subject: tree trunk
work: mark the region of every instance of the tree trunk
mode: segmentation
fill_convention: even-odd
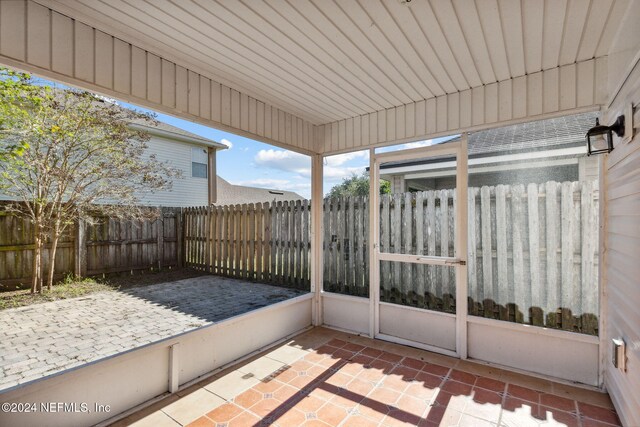
[[[39,236],[37,245],[38,261],[37,270],[36,275],[37,273],[36,292],[38,293],[42,293],[43,279],[43,252],[44,240]]]
[[[31,293],[35,293],[41,290],[40,274],[41,268],[41,249],[42,245],[41,241],[40,224],[36,223],[34,226],[34,249],[32,265],[32,276]]]
[[[32,273],[31,294],[35,293],[37,289],[38,275],[39,265],[40,261],[39,256],[40,258],[40,252],[38,238],[36,236],[34,244],[34,250],[32,262]]]
[[[52,287],[55,270],[55,259],[57,248],[58,243],[60,236],[57,226],[53,234],[51,245],[49,260],[49,268],[47,282],[47,289],[51,292]]]

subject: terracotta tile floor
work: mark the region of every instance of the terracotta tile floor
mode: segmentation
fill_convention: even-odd
[[[578,426],[587,427],[620,425],[607,394],[505,371],[424,351],[319,328],[315,328],[272,350],[210,378],[121,421],[115,425],[220,426],[377,426],[414,425],[425,426]],[[199,395],[189,401],[190,396],[205,392],[211,394],[209,401]]]

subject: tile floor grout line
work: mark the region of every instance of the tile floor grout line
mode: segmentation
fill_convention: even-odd
[[[502,423],[502,419],[504,412],[504,408],[506,404],[507,394],[508,387],[509,383],[505,381],[505,384],[503,390],[501,402],[500,406],[500,410],[497,423],[497,426],[500,426]]]
[[[174,418],[169,414],[164,411],[164,408],[161,408],[160,411],[179,425],[182,426],[184,426],[185,425],[179,422],[179,421]],[[192,422],[194,421],[189,421]]]
[[[302,387],[295,386],[296,390],[296,394],[301,392],[311,385],[311,390],[315,390],[333,376],[339,373],[345,376],[346,381],[343,385],[336,388],[336,392],[329,389],[328,399],[323,395],[317,396],[321,401],[319,405],[314,411],[316,414],[331,405],[337,406],[346,413],[346,417],[341,420],[338,426],[344,426],[348,421],[354,417],[361,417],[378,425],[383,425],[386,419],[392,420],[388,412],[382,415],[381,421],[375,421],[378,419],[375,408],[372,408],[374,412],[366,415],[359,410],[367,405],[362,403],[367,399],[370,399],[372,394],[376,389],[378,385],[383,385],[387,379],[395,376],[399,376],[405,380],[411,377],[411,381],[406,381],[403,391],[398,392],[398,397],[393,404],[388,404],[380,401],[390,411],[403,396],[413,396],[410,390],[411,384],[420,384],[433,390],[433,393],[428,400],[423,400],[418,397],[413,397],[419,401],[427,404],[426,408],[422,410],[421,415],[417,415],[417,411],[411,410],[407,413],[414,414],[417,418],[426,419],[430,410],[437,405],[445,408],[449,407],[449,401],[444,405],[437,403],[438,397],[442,395],[444,384],[448,381],[458,381],[471,387],[471,391],[488,391],[494,393],[501,393],[500,406],[500,411],[498,414],[497,421],[492,421],[482,416],[477,416],[473,413],[467,413],[467,410],[472,409],[470,399],[473,399],[474,393],[451,394],[457,396],[466,396],[462,408],[452,409],[459,416],[465,416],[474,417],[491,423],[497,426],[503,424],[507,411],[505,408],[507,401],[511,396],[508,390],[513,384],[507,381],[502,381],[492,377],[465,371],[461,371],[474,376],[473,384],[469,384],[467,378],[455,379],[455,365],[446,367],[446,373],[443,375],[438,375],[423,369],[430,365],[441,366],[437,359],[427,363],[421,356],[416,356],[406,352],[394,352],[395,349],[383,349],[376,347],[371,347],[357,343],[350,342],[348,337],[346,340],[340,339],[344,344],[341,347],[329,346],[331,352],[324,355],[316,350],[324,346],[331,340],[331,337],[327,337],[324,341],[318,342],[309,347],[311,350],[305,354],[298,355],[296,359],[285,364],[290,368],[300,361],[304,361],[305,365],[302,365],[296,368],[296,373],[304,373],[313,367],[317,367],[320,372],[319,374],[313,374],[313,380],[308,384]],[[357,380],[362,381],[372,386],[367,393],[363,395],[356,392],[350,392],[358,394],[357,401],[352,399],[354,405],[342,406],[332,401],[336,396],[340,396],[339,390],[343,390],[351,391],[347,388]],[[584,425],[584,420],[581,413],[578,400],[573,397],[573,407],[575,411],[575,415],[560,408],[549,407],[550,411],[550,417],[547,421],[554,419],[555,410],[559,413],[565,413],[574,417],[578,426]],[[376,381],[370,380],[360,376],[368,369],[367,365],[375,360],[379,360],[386,363],[379,368],[374,368],[380,370],[381,378]],[[542,404],[542,394],[547,393],[524,386],[517,386],[534,393],[535,391],[537,398],[537,403],[524,398],[522,409],[532,405],[538,408],[538,415]],[[480,378],[487,378],[496,380],[504,383],[502,391],[495,391],[495,388],[490,388],[491,384],[485,384],[488,388],[481,387],[477,384]],[[417,373],[423,373],[439,377],[439,384],[434,387],[432,382],[426,383],[417,379]],[[294,409],[306,415],[303,411],[297,408],[297,404],[313,393],[308,391],[302,397],[299,401],[286,406],[284,412],[279,411],[279,417],[281,417],[290,410]],[[355,344],[363,348],[356,351],[344,350],[348,353],[343,353],[336,357],[333,354],[337,351],[344,348],[349,344]],[[256,417],[261,420],[255,425],[262,424],[270,417],[261,417],[250,409],[241,408],[243,412],[245,411],[253,417]],[[414,369],[415,365],[408,366],[411,359],[417,359],[424,363],[418,369]],[[360,370],[352,369],[344,371],[342,370],[351,364],[359,365]],[[276,376],[272,377],[280,384],[278,389],[291,385],[283,381],[278,381]],[[305,357],[312,354],[323,356],[322,358],[309,358],[314,361],[305,360]],[[375,357],[364,354],[370,349],[379,353]],[[394,355],[395,363],[384,359],[388,354]],[[280,363],[285,363],[266,355],[262,356],[267,359],[275,360]],[[394,372],[399,368],[406,368],[410,371],[398,372]],[[271,418],[268,420],[278,425],[278,418]],[[334,363],[330,366],[320,365],[323,361],[326,365],[327,361]],[[537,415],[530,421],[537,421],[542,422]],[[359,356],[365,356],[368,358],[354,361]],[[316,417],[319,422],[325,420],[320,417]],[[333,339],[337,339],[341,335],[334,335]],[[259,385],[262,380],[258,384],[254,384],[250,389]],[[232,403],[233,399],[228,401],[223,398],[226,402]],[[216,396],[222,397],[211,391],[209,391]],[[350,406],[354,409],[345,409]],[[368,417],[373,414],[377,417]],[[343,396],[349,400],[348,395]],[[288,380],[293,381],[295,377]],[[403,384],[399,383],[393,387]],[[601,407],[598,404],[593,406]],[[174,419],[165,413],[172,420]],[[609,425],[607,422],[602,425]],[[523,400],[516,397],[514,399]],[[458,422],[463,422],[460,418]],[[415,370],[416,374],[412,374]]]

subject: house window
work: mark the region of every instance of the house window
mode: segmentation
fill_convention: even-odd
[[[208,153],[206,149],[202,148],[192,148],[192,177],[197,178],[208,178]]]

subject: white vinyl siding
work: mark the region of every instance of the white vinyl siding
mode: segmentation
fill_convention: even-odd
[[[171,191],[162,191],[151,194],[144,195],[143,200],[143,204],[153,206],[184,207],[185,206],[203,206],[208,204],[208,179],[196,178],[192,176],[192,152],[197,149],[204,150],[206,156],[207,147],[153,136],[148,143],[148,154],[155,154],[159,161],[167,161],[173,166],[181,170],[183,175],[181,179],[174,179]]]
[[[313,123],[309,119],[317,117],[313,111],[303,105],[304,114],[293,113],[301,103],[279,97],[277,105],[264,99],[264,90],[250,90],[243,85],[236,89],[203,75],[201,70],[189,69],[155,50],[136,45],[141,40],[102,32],[82,19],[77,21],[68,13],[60,13],[34,1],[0,1],[0,13],[2,20],[0,27],[0,55],[3,64],[21,68],[47,78],[78,86],[154,110],[202,123],[220,129],[242,134],[256,140],[286,148],[312,152]],[[261,79],[260,84],[268,89],[270,80]],[[71,10],[81,6],[80,2],[71,2]],[[205,66],[206,74],[211,70],[211,66]],[[60,1],[55,8],[64,7]],[[337,118],[332,115],[325,120]]]
[[[168,162],[174,167],[182,171],[182,178],[173,180],[172,189],[145,194],[140,196],[141,204],[149,206],[184,207],[189,206],[204,206],[208,204],[208,179],[196,178],[192,177],[192,151],[197,149],[207,151],[207,147],[188,143],[166,139],[153,135],[148,143],[147,155],[155,154],[158,161]],[[0,200],[9,200],[6,196],[0,193]]]
[[[639,282],[640,272],[639,256],[640,252],[640,218],[638,214],[640,203],[640,119],[638,112],[640,107],[640,27],[637,23],[640,19],[640,2],[636,2],[627,12],[625,18],[619,25],[619,37],[610,52],[609,81],[610,94],[615,97],[610,107],[605,113],[601,122],[607,124],[613,123],[618,115],[624,114],[631,103],[635,108],[634,126],[635,135],[630,142],[615,140],[613,151],[604,157],[604,226],[604,269],[603,273],[604,291],[604,366],[605,384],[624,426],[640,426],[640,309],[640,286]],[[622,338],[626,344],[627,369],[624,373],[612,365],[612,338]],[[632,118],[627,114],[625,118],[629,122]]]

